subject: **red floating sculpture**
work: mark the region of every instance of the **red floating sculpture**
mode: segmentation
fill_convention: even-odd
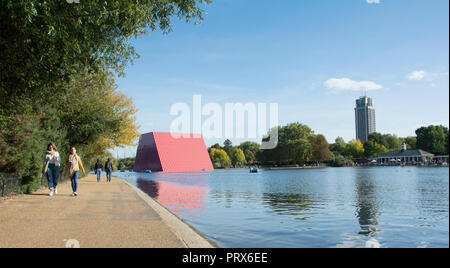
[[[165,133],[157,132],[152,132],[147,134],[142,135],[139,142],[134,168],[134,172],[143,172],[147,171],[158,172],[192,172],[207,171],[214,170],[202,135],[198,134]]]

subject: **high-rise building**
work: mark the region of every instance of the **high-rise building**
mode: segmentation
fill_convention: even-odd
[[[375,110],[374,105],[372,98],[366,97],[368,96],[364,96],[356,100],[355,116],[356,128],[356,138],[363,142],[363,143],[367,141],[370,134],[376,131],[375,114]]]

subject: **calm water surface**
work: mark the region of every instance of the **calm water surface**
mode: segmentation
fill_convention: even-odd
[[[293,248],[311,247],[449,247],[449,168],[387,167],[374,167],[372,168],[334,168],[303,170],[262,171],[257,174],[251,174],[246,170],[224,170],[201,173],[155,173],[151,174],[129,173],[114,173],[132,183],[184,220],[221,247],[268,248],[285,247]]]

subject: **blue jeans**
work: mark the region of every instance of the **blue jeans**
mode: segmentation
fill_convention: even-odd
[[[111,171],[106,171],[107,181],[110,182],[111,181],[111,177],[112,173]]]
[[[77,192],[78,186],[78,180],[80,173],[79,171],[75,171],[71,178],[71,181],[72,189],[74,193]]]
[[[102,169],[98,169],[96,170],[97,178],[97,182],[100,182],[101,178],[101,175]]]
[[[58,184],[59,174],[59,167],[54,164],[49,164],[48,166],[47,173],[48,185],[49,189],[54,189],[56,188]]]

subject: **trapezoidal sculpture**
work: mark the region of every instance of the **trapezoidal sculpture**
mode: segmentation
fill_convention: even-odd
[[[149,170],[153,172],[190,172],[207,171],[214,170],[202,135],[196,134],[179,134],[156,132],[151,132],[141,136],[138,147],[136,157],[134,168],[134,172],[143,172]]]

